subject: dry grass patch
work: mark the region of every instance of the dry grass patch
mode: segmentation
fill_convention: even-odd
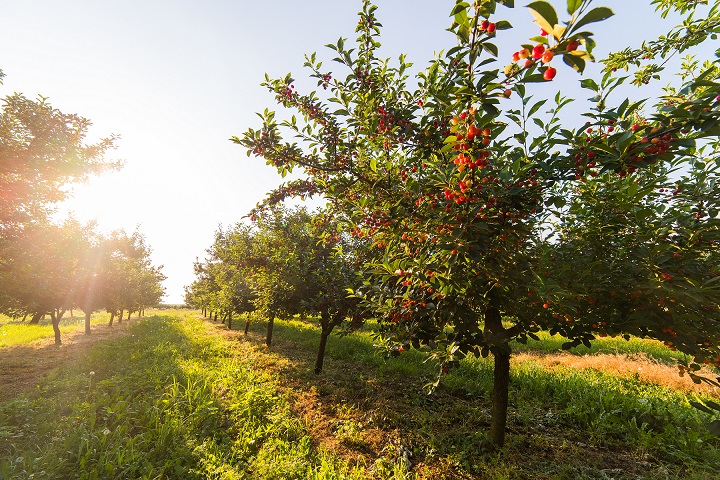
[[[644,354],[624,355],[600,354],[579,356],[564,352],[550,354],[538,352],[523,352],[512,357],[514,363],[534,362],[542,365],[549,370],[559,367],[571,368],[581,370],[592,369],[627,378],[638,378],[646,382],[664,386],[676,390],[716,396],[720,396],[720,389],[705,383],[696,384],[687,376],[679,376],[677,368],[657,361]],[[702,369],[698,374],[714,378],[719,374],[708,369]]]

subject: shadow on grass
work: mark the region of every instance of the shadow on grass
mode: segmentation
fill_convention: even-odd
[[[311,320],[275,321],[272,352],[290,361],[280,370],[297,399],[299,413],[308,416],[308,402],[319,404],[327,426],[315,428],[316,435],[343,436],[343,426],[350,422],[363,426],[354,440],[345,442],[345,448],[361,455],[372,449],[379,456],[391,445],[402,444],[413,448],[413,461],[425,464],[441,460],[450,469],[442,473],[449,475],[457,469],[479,475],[486,472],[485,431],[489,425],[491,405],[492,365],[490,359],[467,359],[449,373],[434,394],[428,394],[423,386],[435,378],[436,370],[418,351],[409,351],[387,361],[377,354],[369,332],[340,337],[333,335],[329,339],[324,372],[319,377],[312,373],[319,336],[317,324]],[[511,382],[508,454],[502,460],[512,471],[527,472],[541,468],[554,475],[564,468],[576,475],[582,470],[621,468],[630,477],[668,468],[684,470],[692,479],[692,471],[707,472],[708,465],[720,465],[719,442],[706,433],[705,424],[710,421],[687,403],[693,396],[643,382],[638,378],[621,378],[602,372],[573,370],[548,372],[535,364],[516,364],[511,373]],[[262,345],[267,323],[253,322],[248,338],[239,333],[239,338]],[[242,331],[245,321],[236,322],[232,327]]]

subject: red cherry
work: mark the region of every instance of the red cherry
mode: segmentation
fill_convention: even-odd
[[[533,58],[536,59],[540,59],[543,55],[545,51],[545,46],[541,44],[537,44],[533,49]]]
[[[490,24],[489,20],[485,19],[487,20],[483,20],[480,25],[480,30],[483,31],[487,30]]]
[[[569,42],[566,48],[567,51],[570,52],[574,51],[578,48],[579,44],[578,41],[574,40],[570,42]]]
[[[551,67],[548,67],[543,74],[543,78],[547,81],[551,81],[555,77],[557,72],[555,68]]]
[[[495,32],[496,28],[496,24],[494,23],[490,23],[487,28],[487,33],[491,34]]]

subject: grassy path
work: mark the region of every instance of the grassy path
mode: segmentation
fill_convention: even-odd
[[[21,392],[36,386],[40,378],[48,374],[59,366],[77,363],[89,353],[90,348],[96,344],[121,336],[128,335],[131,323],[137,321],[134,319],[112,327],[105,325],[93,325],[91,335],[85,335],[83,331],[79,329],[64,333],[63,345],[55,346],[52,330],[48,330],[48,334],[32,341],[26,341],[27,335],[21,337],[23,341],[17,344],[0,348],[0,401],[12,398]],[[31,329],[35,327],[24,325]],[[36,337],[34,332],[30,337]]]
[[[387,362],[375,354],[369,332],[329,340],[325,374],[311,374],[319,332],[312,322],[278,321],[271,351],[262,345],[264,324],[253,325],[249,336],[220,324],[198,319],[195,313],[168,312],[131,323],[125,336],[105,339],[91,335],[93,345],[77,343],[76,354],[56,359],[57,367],[34,379],[39,386],[0,402],[0,478],[219,478],[318,478],[399,478],[565,479],[712,478],[720,467],[720,442],[711,438],[703,428],[708,418],[687,404],[697,394],[650,383],[634,375],[617,375],[595,368],[577,369],[537,362],[548,355],[528,352],[519,355],[513,367],[508,445],[503,455],[487,454],[484,433],[489,421],[490,364],[483,360],[465,360],[432,396],[421,389],[435,372],[412,350]],[[39,362],[45,350],[38,349],[34,362]]]

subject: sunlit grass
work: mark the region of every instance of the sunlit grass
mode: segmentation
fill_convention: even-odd
[[[49,315],[40,320],[38,324],[30,324],[27,318],[23,323],[22,319],[13,319],[4,315],[0,315],[0,348],[8,346],[26,344],[45,339],[50,339],[54,338],[54,333]],[[61,336],[80,331],[84,331],[84,323],[85,321],[83,312],[79,310],[74,310],[72,315],[68,311],[63,317],[59,325]],[[94,312],[91,317],[91,325],[107,324],[109,322],[110,314],[103,312]],[[133,318],[138,317],[135,314]]]
[[[48,315],[37,324],[29,324],[29,318],[24,322],[20,319],[14,320],[4,315],[0,315],[0,348],[12,345],[27,344],[35,341],[54,337],[54,333],[51,320]],[[84,314],[77,309],[72,317],[68,311],[61,321],[59,327],[62,335],[82,330],[84,329]],[[96,313],[91,318],[91,325],[109,321],[109,315]]]
[[[492,359],[468,358],[452,369],[432,396],[422,389],[437,373],[437,368],[414,349],[386,361],[373,346],[373,324],[346,337],[330,336],[323,375],[312,374],[319,333],[316,320],[276,320],[272,349],[263,346],[266,322],[255,323],[247,339],[240,334],[245,322],[235,320],[229,339],[219,335],[227,327],[197,319],[196,312],[174,311],[131,322],[128,336],[103,341],[77,362],[64,364],[40,383],[40,388],[0,405],[0,478],[75,478],[80,471],[84,478],[361,479],[465,478],[564,479],[711,478],[720,466],[720,443],[707,432],[709,417],[688,405],[691,400],[706,397],[653,384],[638,377],[619,377],[609,372],[555,367],[551,369],[520,357],[512,365],[508,439],[503,455],[488,454],[486,437],[491,407]],[[397,452],[400,445],[412,449],[413,470],[407,472]]]
[[[0,405],[0,478],[110,478],[241,479],[365,478],[358,469],[315,448],[300,419],[295,418],[286,399],[278,390],[278,377],[270,371],[258,367],[266,354],[249,344],[237,346],[221,337],[208,334],[203,323],[187,314],[174,313],[133,321],[129,336],[108,341],[94,347],[88,356],[76,364],[63,365],[33,392]]]

